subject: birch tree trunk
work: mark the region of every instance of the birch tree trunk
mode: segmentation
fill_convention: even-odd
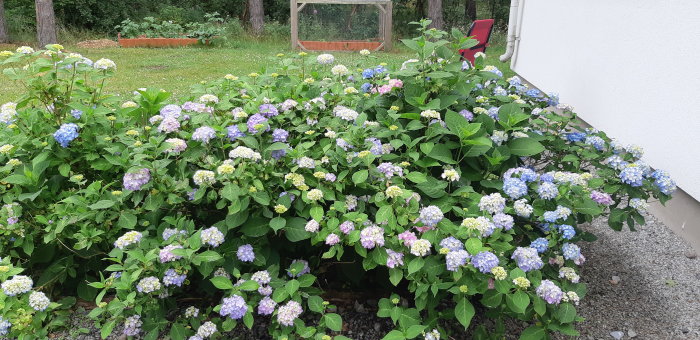
[[[4,11],[4,0],[0,0],[0,43],[8,43],[9,41],[9,34]]]
[[[53,4],[53,0],[36,0],[35,3],[36,7],[37,29],[37,34],[40,47],[44,47],[48,44],[53,44],[57,43],[56,24]]]
[[[442,0],[428,0],[428,17],[432,22],[430,28],[443,29],[444,23],[443,17]]]
[[[259,36],[263,34],[264,26],[264,15],[263,0],[248,0],[249,13],[250,19],[251,28],[254,35]]]

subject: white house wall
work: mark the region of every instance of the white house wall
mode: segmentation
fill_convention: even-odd
[[[641,145],[646,151],[643,159],[653,167],[668,170],[681,188],[689,195],[678,195],[700,201],[700,0],[521,0],[519,38],[511,66],[516,72],[545,92],[558,92],[563,103],[571,104],[586,122],[623,142]]]

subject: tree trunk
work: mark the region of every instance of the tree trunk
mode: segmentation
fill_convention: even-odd
[[[262,35],[264,28],[264,17],[263,0],[248,0],[249,14],[250,18],[250,22],[253,34],[257,36]]]
[[[53,0],[35,0],[36,7],[37,29],[37,34],[40,47],[43,47],[49,44],[53,44],[57,43],[56,26],[53,4]]]
[[[7,24],[5,19],[4,8],[3,0],[0,0],[0,43],[8,43],[9,41],[9,36]]]
[[[475,21],[477,18],[477,7],[476,0],[466,0],[465,3],[465,18],[469,21]]]
[[[443,15],[442,0],[428,0],[428,18],[433,21],[429,27],[442,30],[444,25]]]

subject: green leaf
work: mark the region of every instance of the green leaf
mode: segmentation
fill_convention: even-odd
[[[538,154],[545,150],[544,146],[539,142],[532,138],[518,138],[511,140],[508,144],[511,154],[518,156],[530,156]]]
[[[184,340],[186,337],[186,330],[184,326],[178,323],[173,323],[170,332],[170,338],[173,340]]]
[[[115,205],[115,201],[109,200],[101,200],[89,206],[89,208],[94,210],[103,209],[109,208]]]
[[[482,241],[477,238],[469,238],[465,243],[465,247],[468,253],[474,255],[475,255],[479,252],[480,252],[483,247]]]
[[[325,307],[323,304],[324,300],[319,296],[311,296],[307,299],[307,303],[308,305],[310,310],[318,313],[322,313],[325,309]]]
[[[104,325],[102,326],[100,334],[101,334],[102,339],[104,339],[111,334],[114,327],[116,323],[116,321],[117,320],[113,319],[109,321]]]
[[[396,287],[403,277],[403,270],[402,270],[398,268],[391,268],[390,270],[389,268],[390,278],[390,282]]]
[[[455,308],[455,315],[457,319],[464,327],[466,329],[468,328],[474,315],[475,315],[475,310],[473,306],[467,297],[462,297],[457,304]]]
[[[403,333],[397,330],[392,330],[392,331],[385,335],[382,339],[383,340],[402,340],[406,339],[403,334]]]
[[[391,205],[385,205],[380,208],[377,212],[375,218],[376,216],[376,223],[379,223],[387,221],[393,216],[393,212],[392,207]]]
[[[340,315],[333,313],[328,313],[330,314],[325,314],[323,317],[325,322],[329,329],[330,329],[337,332],[342,330],[342,320],[340,316]]]
[[[405,333],[406,338],[410,339],[414,338],[419,335],[425,330],[426,326],[422,325],[413,325],[406,330]]]
[[[285,235],[289,241],[296,242],[310,238],[311,234],[304,229],[306,221],[300,218],[292,218],[287,224],[284,228]]]
[[[198,254],[193,257],[193,263],[196,265],[203,262],[212,262],[217,261],[222,258],[221,255],[216,252],[211,250],[208,250],[204,252],[199,254]]]
[[[310,214],[312,218],[318,222],[321,222],[323,219],[324,214],[324,210],[322,207],[318,206],[315,206],[310,209]]]
[[[508,307],[515,313],[524,314],[526,309],[530,302],[530,299],[526,292],[519,290],[512,294],[506,295],[506,299]]]
[[[524,330],[521,334],[519,338],[519,340],[543,340],[547,339],[547,333],[545,329],[540,326],[535,326],[533,325]]]
[[[361,170],[357,172],[356,172],[352,175],[352,179],[354,183],[358,184],[363,183],[367,180],[368,176],[368,170]]]
[[[424,262],[423,258],[419,257],[417,257],[411,261],[408,266],[408,273],[409,275],[419,271],[423,267],[424,263]]]
[[[134,228],[136,226],[137,222],[137,217],[134,215],[130,213],[126,212],[122,212],[119,217],[118,224],[121,228],[130,229]]]
[[[215,287],[219,289],[226,290],[233,289],[234,287],[233,283],[232,282],[229,278],[221,276],[217,276],[210,279],[210,280]]]
[[[288,281],[286,285],[285,284],[285,288],[290,296],[291,296],[296,293],[300,286],[300,282],[295,279]]]
[[[545,301],[539,297],[535,297],[533,301],[533,307],[535,311],[538,315],[542,316],[546,313],[547,309],[547,305]]]
[[[426,175],[422,173],[417,171],[414,171],[405,176],[407,177],[406,178],[413,182],[418,184],[423,183],[427,181]]]
[[[275,231],[277,231],[285,227],[286,223],[286,221],[284,218],[280,217],[276,217],[270,220],[270,227]]]
[[[568,302],[560,304],[555,313],[555,317],[562,323],[569,323],[573,322],[576,316],[576,310],[574,306]]]
[[[247,291],[253,291],[258,289],[260,285],[255,281],[251,280],[247,280],[236,287],[240,290]]]

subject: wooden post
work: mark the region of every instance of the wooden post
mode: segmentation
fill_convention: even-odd
[[[393,8],[393,4],[391,0],[386,4],[385,9],[384,30],[384,51],[388,51],[392,49],[392,26]]]
[[[291,45],[292,49],[298,49],[298,9],[297,0],[290,0],[290,13],[291,35]]]

